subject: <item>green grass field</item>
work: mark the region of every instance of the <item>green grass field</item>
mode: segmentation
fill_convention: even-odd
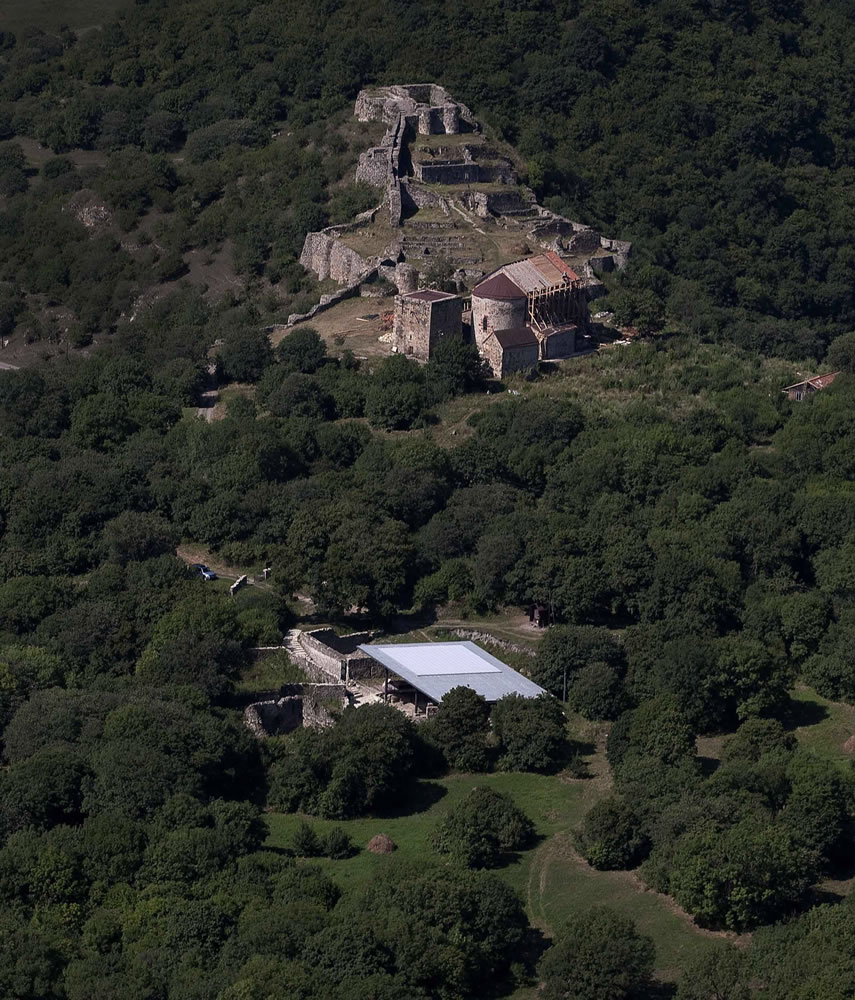
[[[845,749],[845,744],[855,733],[855,706],[826,699],[808,687],[800,685],[793,693],[793,699],[800,711],[796,721],[802,723],[795,728],[795,733],[801,745],[819,755],[849,766],[855,758],[855,754]]]
[[[37,26],[46,31],[54,31],[64,24],[76,31],[102,25],[114,19],[117,13],[130,4],[128,0],[47,0],[5,0],[0,7],[0,29],[11,30],[17,34],[29,26]]]
[[[346,893],[366,884],[390,859],[364,850],[371,837],[380,832],[390,836],[398,846],[396,856],[418,861],[441,863],[430,847],[430,835],[440,818],[476,785],[487,785],[510,795],[535,823],[539,841],[498,872],[518,893],[533,924],[549,936],[574,912],[606,904],[633,918],[640,931],[652,937],[657,949],[656,977],[669,983],[678,979],[682,969],[718,939],[736,937],[701,930],[667,897],[647,889],[634,872],[599,872],[589,867],[574,850],[572,834],[592,805],[607,793],[611,784],[604,756],[605,729],[573,716],[569,726],[576,736],[598,747],[587,759],[592,777],[584,779],[528,774],[452,775],[443,779],[418,782],[412,799],[394,816],[353,820],[343,823],[310,819],[317,832],[324,835],[334,824],[344,826],[360,853],[345,861],[318,860]],[[802,686],[793,693],[797,705],[795,732],[802,745],[843,764],[853,757],[843,745],[855,731],[855,707],[829,701]],[[296,829],[305,816],[270,814],[268,846],[289,849]],[[723,737],[714,737],[703,740],[699,752],[714,759],[719,756]],[[535,1000],[536,989],[523,989],[516,994],[513,1000]],[[840,895],[852,890],[849,882],[830,887]]]
[[[389,856],[373,855],[364,849],[371,837],[380,832],[390,836],[399,846],[395,856],[418,861],[440,861],[430,848],[430,835],[440,818],[476,785],[487,785],[510,795],[534,822],[540,841],[498,872],[518,892],[533,923],[549,936],[573,912],[600,904],[610,905],[632,917],[643,932],[651,935],[657,946],[657,976],[673,982],[687,962],[710,943],[713,936],[699,930],[664,897],[646,890],[631,872],[600,873],[593,870],[572,850],[571,832],[604,790],[599,779],[575,779],[529,774],[462,775],[420,782],[409,814],[344,822],[310,820],[317,832],[324,835],[334,825],[343,825],[361,852],[346,861],[318,860],[346,893],[368,883],[389,860]],[[290,848],[295,831],[305,816],[272,814],[267,817],[269,829],[268,847]],[[523,1000],[529,991],[520,991],[517,1000]]]

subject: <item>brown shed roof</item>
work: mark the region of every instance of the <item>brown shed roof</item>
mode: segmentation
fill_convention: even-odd
[[[513,300],[526,298],[526,293],[506,275],[500,272],[494,276],[486,279],[473,288],[473,296],[480,298],[496,300]]]
[[[495,331],[495,337],[503,349],[515,348],[529,346],[538,346],[538,340],[530,327],[521,327]]]

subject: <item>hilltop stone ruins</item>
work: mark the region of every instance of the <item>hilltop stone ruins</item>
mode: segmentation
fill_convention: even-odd
[[[300,262],[321,280],[331,280],[341,287],[325,296],[310,314],[289,316],[290,326],[350,295],[372,294],[372,285],[397,289],[391,349],[425,361],[442,337],[472,338],[497,376],[575,354],[591,330],[587,304],[605,292],[599,275],[624,267],[631,249],[630,243],[611,239],[538,205],[533,191],[521,185],[511,156],[487,140],[473,113],[436,83],[384,87],[359,93],[354,113],[361,122],[382,121],[387,129],[380,144],[361,153],[355,179],[378,189],[378,205],[350,222],[307,235]],[[422,275],[439,267],[451,273],[459,297],[423,287]],[[471,311],[467,292],[472,289]]]

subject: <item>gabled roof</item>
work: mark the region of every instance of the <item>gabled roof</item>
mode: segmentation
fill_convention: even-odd
[[[491,703],[508,694],[519,694],[525,697],[537,697],[545,692],[542,688],[470,641],[370,645],[360,645],[360,649],[432,700],[438,703],[447,692],[458,686],[470,687]]]
[[[579,280],[578,276],[566,265],[556,253],[550,251],[536,256],[504,265],[501,270],[526,292],[551,288]]]
[[[809,385],[816,390],[824,389],[834,381],[837,375],[841,374],[841,369],[833,372],[813,377],[783,388],[781,391],[786,392],[793,389]]]
[[[492,277],[487,278],[473,288],[473,296],[480,298],[496,300],[514,300],[526,298],[526,292],[500,271]]]
[[[494,331],[494,335],[499,344],[505,349],[515,348],[529,346],[538,347],[538,339],[530,327],[521,327]]]

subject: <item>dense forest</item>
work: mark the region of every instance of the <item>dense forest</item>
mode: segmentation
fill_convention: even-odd
[[[851,875],[855,794],[852,771],[800,744],[797,684],[840,702],[855,702],[855,503],[855,354],[851,192],[852,16],[843,4],[783,3],[251,4],[138,2],[116,23],[84,35],[0,32],[0,336],[98,350],[0,374],[0,923],[0,994],[19,1000],[313,1000],[457,1000],[539,988],[546,1000],[662,996],[651,941],[623,914],[594,907],[545,938],[500,872],[537,840],[532,818],[511,797],[476,784],[431,830],[418,866],[396,859],[371,883],[340,886],[334,866],[358,850],[346,831],[354,816],[385,816],[440,774],[545,774],[585,782],[584,748],[566,715],[608,727],[610,791],[572,832],[579,852],[596,871],[632,870],[708,930],[754,934],[749,947],[716,947],[679,972],[679,1000],[848,1000],[855,990],[850,899],[828,903],[816,885]],[[264,324],[319,294],[296,260],[305,232],[366,207],[372,194],[348,182],[363,137],[346,131],[350,102],[364,83],[437,78],[522,153],[531,183],[548,205],[636,243],[632,265],[609,286],[614,311],[654,335],[503,392],[468,346],[446,343],[425,367],[396,356],[368,365],[300,327],[272,348]],[[466,688],[450,692],[433,718],[418,726],[385,705],[345,710],[335,727],[258,742],[242,724],[237,696],[255,646],[275,644],[297,616],[297,591],[331,622],[384,626],[542,604],[550,625],[528,667],[550,697],[486,704]],[[272,587],[243,603],[205,582],[174,554],[184,541],[240,566],[273,566]],[[228,255],[241,283],[217,298],[185,279],[188,251]],[[829,389],[798,405],[779,392],[805,357],[844,371]],[[239,383],[222,420],[199,421],[195,408],[212,360],[223,383]],[[265,845],[269,811],[308,815],[289,849]],[[725,737],[715,766],[698,751],[698,737]],[[110,223],[86,227],[77,211],[106,204]],[[469,414],[448,437],[445,417],[463,399]],[[33,140],[55,152],[33,167]]]
[[[72,32],[4,34],[0,46],[0,138],[31,137],[61,155],[78,148],[104,153],[78,170],[66,156],[45,164],[41,178],[32,178],[13,141],[0,155],[2,334],[26,310],[25,322],[47,338],[44,298],[67,307],[77,340],[115,323],[139,289],[182,274],[181,252],[230,244],[239,273],[258,282],[264,276],[287,296],[300,293],[301,277],[294,260],[306,231],[343,218],[366,196],[345,186],[329,191],[355,157],[345,138],[325,126],[369,82],[439,79],[525,157],[529,181],[547,205],[636,244],[636,259],[613,293],[619,316],[648,330],[671,324],[748,348],[793,358],[822,357],[830,340],[854,325],[855,258],[851,247],[854,94],[851,13],[845,5],[799,0],[780,2],[613,3],[600,0],[491,4],[445,2],[352,4],[150,2],[133,6],[118,23],[76,41]],[[115,227],[91,241],[62,208],[72,192],[94,190],[112,211]],[[135,219],[145,211],[151,222],[136,232]]]

